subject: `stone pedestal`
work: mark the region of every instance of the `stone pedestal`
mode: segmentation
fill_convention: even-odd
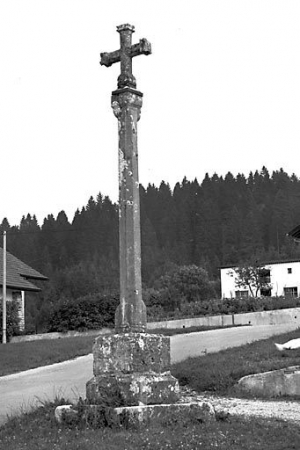
[[[100,336],[96,339],[93,349],[93,355],[94,359],[93,368],[94,377],[87,382],[86,389],[87,400],[91,405],[103,404],[103,400],[109,398],[118,398],[120,402],[118,406],[135,406],[159,404],[165,403],[170,404],[174,403],[178,400],[179,392],[178,382],[170,373],[170,341],[169,337],[144,333],[126,333],[106,336]]]

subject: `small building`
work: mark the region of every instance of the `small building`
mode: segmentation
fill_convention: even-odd
[[[300,259],[288,259],[290,260],[273,261],[264,263],[261,267],[261,275],[264,279],[264,288],[258,291],[258,296],[285,296],[300,297]],[[227,265],[229,266],[222,266],[220,270],[221,272],[221,292],[222,298],[246,298],[251,295],[249,287],[245,286],[238,286],[238,275],[235,269],[237,266]]]
[[[300,225],[298,225],[289,232],[288,231],[287,236],[292,237],[294,241],[299,243],[300,241]]]
[[[6,294],[7,302],[12,301],[17,301],[19,305],[20,329],[22,332],[25,328],[25,292],[38,292],[42,290],[33,284],[32,280],[46,281],[48,278],[32,268],[8,252],[6,252]],[[0,297],[2,303],[3,295],[3,250],[0,246]]]

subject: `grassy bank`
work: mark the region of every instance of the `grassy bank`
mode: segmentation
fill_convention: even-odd
[[[80,356],[86,355],[92,352],[92,347],[94,342],[95,336],[82,336],[80,337],[71,337],[60,339],[44,340],[40,340],[29,342],[24,342],[12,344],[0,345],[0,376],[7,375],[46,365],[60,362]],[[200,331],[205,331],[208,329],[216,329],[211,327],[193,327],[188,329],[177,329],[167,330],[163,329],[153,330],[149,332],[164,334],[169,336],[180,333],[186,333]]]
[[[294,331],[238,347],[228,349],[218,352],[195,358],[191,358],[180,363],[172,365],[172,374],[177,377],[181,385],[188,385],[195,390],[199,392],[208,391],[223,395],[228,395],[234,393],[233,388],[237,381],[242,377],[251,374],[273,370],[295,365],[300,365],[300,349],[281,353],[275,348],[274,342],[283,343],[295,338],[299,338],[299,329]]]
[[[173,423],[163,423],[158,427],[151,427],[138,431],[105,428],[96,430],[92,429],[59,427],[54,421],[54,404],[47,404],[31,413],[25,414],[18,418],[10,420],[7,424],[0,428],[0,442],[4,450],[23,450],[28,449],[51,450],[55,449],[74,450],[143,450],[180,449],[192,450],[203,449],[207,450],[217,448],[221,450],[251,450],[259,448],[270,450],[294,449],[299,448],[300,434],[299,426],[281,421],[274,421],[258,419],[245,420],[237,418],[232,418],[225,420],[218,420],[210,425],[197,422]]]

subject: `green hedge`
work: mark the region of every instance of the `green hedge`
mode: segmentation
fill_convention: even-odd
[[[187,318],[203,316],[225,314],[233,314],[281,309],[287,308],[300,307],[300,298],[276,297],[269,297],[241,299],[217,299],[194,301],[189,301],[183,300],[174,311],[170,311],[164,308],[160,301],[161,292],[154,289],[148,289],[143,292],[143,297],[147,307],[147,315],[149,321],[154,321]],[[115,311],[119,303],[119,293],[114,293],[109,295],[97,294],[92,294],[73,300],[62,299],[51,313],[48,323],[47,331],[54,331],[65,332],[69,330],[85,331],[91,329],[99,329],[105,327],[113,327]]]
[[[110,327],[114,326],[114,317],[115,311],[119,303],[119,295],[114,293],[109,295],[97,294],[92,294],[73,300],[64,299],[59,302],[50,315],[47,328],[49,332],[55,331],[62,332],[66,332],[70,330],[85,331],[91,329],[99,329],[105,327]]]
[[[172,312],[164,310],[162,306],[157,303],[148,306],[147,311],[148,319],[153,320],[161,320],[186,318],[211,315],[244,313],[262,311],[266,311],[289,308],[300,307],[300,298],[276,297],[266,297],[256,298],[250,297],[247,299],[214,299],[201,301],[189,302],[183,301],[178,309]]]

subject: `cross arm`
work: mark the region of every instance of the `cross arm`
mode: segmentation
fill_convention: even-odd
[[[103,66],[109,67],[113,64],[120,61],[120,50],[118,50],[113,52],[107,53],[108,52],[100,53],[101,60],[100,61],[100,65],[105,65]]]
[[[131,57],[133,57],[142,54],[148,55],[152,53],[151,44],[147,39],[143,38],[144,39],[140,39],[139,43],[132,46],[131,49]]]
[[[139,43],[134,45],[131,47],[130,56],[132,57],[137,56],[141,54],[149,55],[152,51],[151,48],[151,44],[147,39],[143,38],[144,39],[140,39]],[[100,54],[101,58],[100,63],[100,65],[105,65],[103,66],[109,67],[113,64],[120,61],[121,57],[120,50],[108,53],[106,52]]]

